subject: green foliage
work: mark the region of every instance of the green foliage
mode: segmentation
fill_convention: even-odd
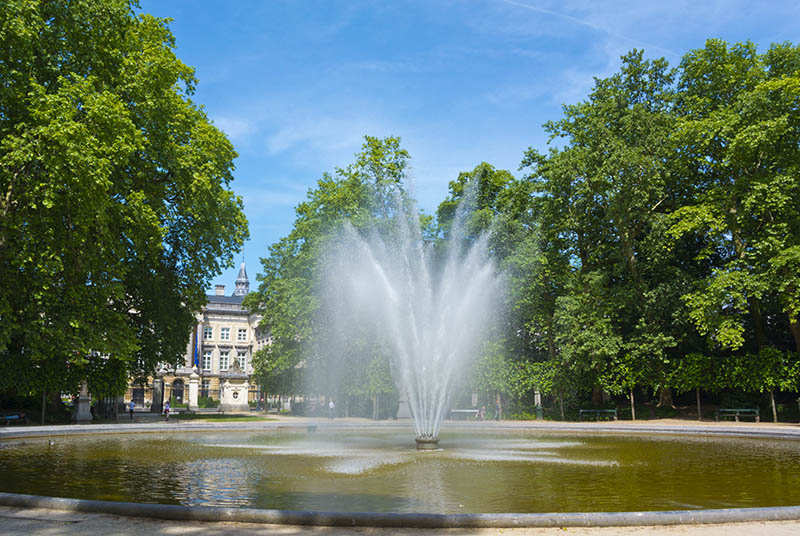
[[[211,277],[227,266],[247,235],[241,200],[230,189],[235,153],[230,143],[190,99],[196,83],[193,70],[174,56],[175,42],[165,20],[135,13],[136,3],[123,0],[91,1],[8,0],[0,13],[0,182],[0,391],[75,390],[81,379],[88,378],[93,394],[109,395],[122,393],[126,377],[151,374],[159,363],[177,363],[185,350],[186,335],[205,299],[205,289]],[[29,370],[42,372],[32,377]]]
[[[211,397],[200,396],[198,399],[198,407],[203,408],[215,408],[219,407],[219,400],[216,400]]]
[[[783,352],[773,347],[766,347],[757,354],[737,354],[726,357],[723,363],[721,383],[725,387],[747,392],[796,391],[800,385],[798,356],[795,354]]]
[[[720,383],[717,377],[717,368],[714,361],[710,356],[700,353],[691,353],[676,361],[676,365],[670,377],[669,385],[674,388],[679,392],[685,392],[696,389],[701,389],[710,390],[721,387]]]
[[[397,197],[403,198],[403,180],[409,155],[400,145],[400,138],[388,137],[383,139],[367,136],[354,164],[336,170],[335,174],[324,174],[305,201],[297,206],[295,224],[289,235],[270,247],[269,256],[262,259],[263,274],[258,274],[259,288],[246,297],[245,306],[262,315],[262,327],[271,331],[274,343],[255,354],[253,364],[259,382],[268,392],[286,394],[304,391],[304,371],[315,369],[331,382],[332,386],[347,384],[343,392],[379,393],[387,392],[388,378],[387,359],[371,362],[376,355],[363,337],[356,335],[346,342],[347,346],[336,349],[329,347],[334,334],[322,331],[329,322],[315,322],[316,317],[320,312],[321,282],[326,245],[346,223],[358,230],[386,230],[390,219],[394,217]],[[366,361],[357,366],[351,361],[346,368],[355,374],[342,378],[342,370],[334,367],[328,357],[348,359],[361,355]]]
[[[176,398],[172,397],[171,397],[169,401],[171,410],[180,409],[188,409],[188,403],[184,402],[185,403],[178,403]]]
[[[800,48],[787,44],[774,45],[764,54],[758,54],[752,42],[730,45],[720,40],[709,40],[704,48],[690,52],[683,58],[678,106],[679,118],[676,140],[687,172],[685,189],[694,194],[670,216],[672,236],[692,235],[704,243],[703,254],[714,260],[714,270],[696,282],[696,289],[685,297],[690,317],[702,334],[708,334],[712,344],[724,349],[736,350],[743,347],[757,352],[769,344],[768,319],[777,304],[790,324],[797,325],[798,257],[795,250],[800,242],[800,187],[798,183],[800,155],[800,117],[797,112],[797,103],[800,98]],[[800,331],[794,331],[796,349],[800,351]]]

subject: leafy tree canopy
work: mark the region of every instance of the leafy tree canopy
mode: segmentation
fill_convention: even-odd
[[[175,42],[165,20],[136,14],[137,2],[122,0],[7,0],[0,11],[0,278],[0,390],[75,389],[78,381],[87,378],[103,392],[118,394],[125,378],[150,374],[158,363],[176,363],[182,356],[195,314],[204,303],[208,280],[229,265],[248,233],[241,200],[230,190],[236,153],[230,143],[191,99],[196,82],[194,71],[174,55]],[[22,371],[35,367],[58,371],[28,379]]]

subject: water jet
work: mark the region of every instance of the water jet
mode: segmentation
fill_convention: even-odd
[[[328,290],[323,296],[320,322],[327,326],[326,347],[348,348],[340,352],[328,352],[335,363],[325,370],[341,370],[349,367],[335,361],[339,353],[352,360],[352,340],[364,340],[367,349],[359,368],[368,369],[379,352],[388,361],[403,404],[407,404],[419,450],[435,449],[442,419],[448,410],[453,388],[461,374],[467,371],[479,353],[492,323],[497,318],[496,307],[501,295],[500,275],[489,255],[489,234],[468,234],[467,227],[472,193],[458,207],[446,241],[435,248],[423,239],[415,206],[409,202],[397,202],[391,224],[383,228],[382,232],[360,230],[348,224],[330,244],[326,256],[327,268],[322,286]]]

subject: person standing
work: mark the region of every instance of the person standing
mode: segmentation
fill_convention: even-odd
[[[170,402],[171,401],[167,400],[164,406],[164,411],[166,418],[167,422],[169,420],[170,406]]]
[[[134,414],[135,403],[132,399],[129,404],[129,407],[130,419],[133,420]]]
[[[335,405],[333,400],[331,399],[329,403],[329,420],[334,420],[334,413]]]

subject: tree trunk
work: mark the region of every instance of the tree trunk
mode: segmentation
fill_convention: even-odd
[[[669,387],[661,387],[659,390],[659,400],[656,407],[668,407],[675,408],[673,401],[673,390]]]
[[[45,423],[46,401],[46,390],[43,390],[42,397],[41,418],[41,424],[44,425]]]
[[[556,345],[554,340],[553,325],[553,317],[548,315],[546,320],[547,340],[548,354],[551,360],[554,360],[556,357]]]
[[[595,384],[592,388],[592,392],[591,396],[592,406],[597,407],[602,404],[603,396],[603,391],[599,385]]]
[[[635,413],[635,408],[634,391],[632,387],[629,392],[630,392],[630,401],[632,416],[632,420],[634,421],[636,420]]]
[[[789,316],[789,322],[790,330],[793,336],[796,348],[796,352],[800,353],[800,321],[797,317],[793,317]]]
[[[764,321],[761,309],[761,305],[759,300],[755,298],[750,298],[749,303],[750,311],[753,319],[757,343],[759,352],[766,346],[766,339]]]
[[[560,409],[561,420],[564,421],[565,419],[564,409],[563,398],[559,393],[558,397],[559,401]]]
[[[774,393],[771,389],[769,392],[773,416],[773,422],[776,423],[778,422],[776,406],[774,395]]]
[[[696,399],[698,416],[698,420],[701,421],[702,420],[701,415],[700,391],[699,389],[700,388],[696,388]]]

